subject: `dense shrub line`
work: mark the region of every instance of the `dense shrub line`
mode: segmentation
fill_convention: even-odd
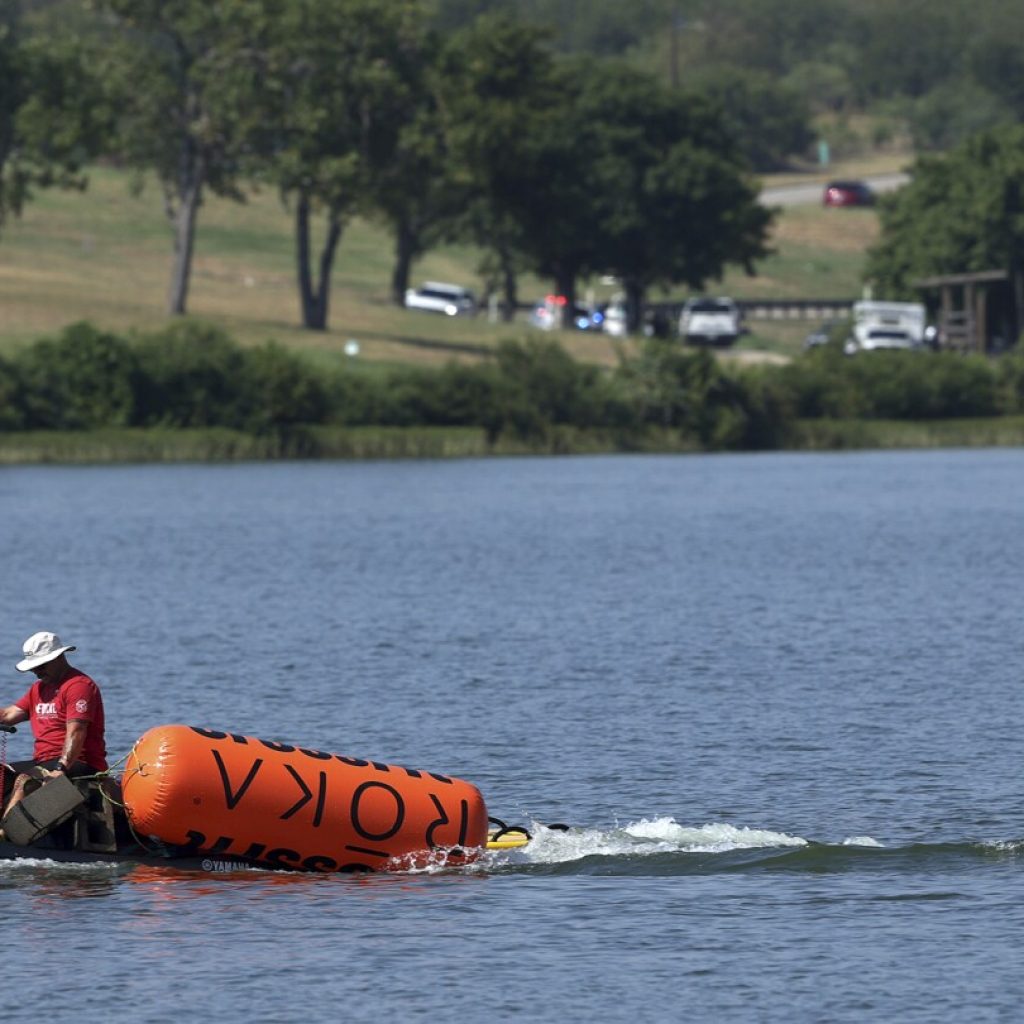
[[[251,349],[239,346],[218,327],[182,320],[158,332],[126,338],[82,322],[68,327],[58,338],[41,340],[0,361],[0,431],[79,431],[112,427],[227,428],[256,435],[281,434],[308,426],[483,427],[489,439],[542,439],[558,429],[599,430],[625,448],[639,444],[647,433],[669,431],[703,449],[751,449],[784,447],[800,420],[927,420],[994,416],[1024,412],[1024,355],[1012,354],[996,362],[946,353],[874,353],[850,358],[826,346],[786,365],[728,372],[708,352],[684,350],[677,343],[654,341],[610,372],[576,362],[554,342],[535,339],[502,342],[491,361],[475,365],[449,364],[439,370],[399,369],[378,373],[347,365],[327,369],[272,342]]]

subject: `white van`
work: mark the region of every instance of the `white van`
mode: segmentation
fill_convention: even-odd
[[[448,283],[427,281],[418,289],[407,289],[404,303],[407,308],[440,313],[451,316],[476,314],[477,304],[473,292],[464,287]]]

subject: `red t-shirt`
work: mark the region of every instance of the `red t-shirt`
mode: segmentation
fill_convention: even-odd
[[[102,771],[107,769],[104,733],[104,713],[101,695],[96,683],[86,675],[75,671],[58,684],[46,683],[38,679],[27,692],[15,705],[27,713],[35,739],[33,759],[38,762],[59,758],[63,752],[68,719],[89,722],[86,738],[79,759],[95,770]]]

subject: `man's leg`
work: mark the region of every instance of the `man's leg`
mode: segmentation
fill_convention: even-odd
[[[40,777],[39,768],[49,766],[56,761],[37,763],[23,761],[4,766],[13,778],[13,784],[5,788],[5,793],[9,791],[11,795],[3,809],[3,817],[13,808],[29,793],[33,791],[41,785],[44,780]],[[2,837],[2,829],[0,829],[0,837]]]
[[[31,774],[26,773],[22,773],[17,776],[15,780],[11,797],[4,811],[4,816],[12,810],[28,793],[33,791],[38,788],[42,784],[41,780]]]

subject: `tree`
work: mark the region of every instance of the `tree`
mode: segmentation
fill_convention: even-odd
[[[862,104],[893,96],[922,97],[939,85],[962,74],[965,43],[977,32],[977,23],[986,20],[974,5],[958,0],[930,0],[926,8],[913,4],[894,4],[889,0],[851,0],[856,20],[854,34],[857,44],[858,65],[854,79],[858,88],[858,98]]]
[[[856,3],[849,0],[774,0],[769,4],[755,0],[678,0],[675,5],[683,15],[683,29],[679,42],[684,52],[683,71],[720,67],[755,69],[781,77],[801,62],[820,52],[829,44],[849,36],[856,23],[849,8],[856,8]],[[684,73],[683,85],[690,84]]]
[[[969,77],[939,85],[926,95],[906,104],[906,116],[915,150],[919,152],[942,152],[950,149],[977,133],[1014,120],[1013,112],[993,93]]]
[[[630,156],[630,167],[602,191],[603,209],[598,210],[604,269],[620,277],[626,290],[630,328],[636,330],[645,293],[653,286],[684,284],[699,291],[709,279],[720,279],[728,264],[737,264],[753,274],[755,261],[768,254],[767,235],[773,214],[759,202],[759,186],[747,172],[736,142],[715,107],[695,97],[645,95],[643,85],[638,82],[632,92],[624,81],[617,96],[628,96],[643,133]],[[606,85],[595,98],[599,105],[622,102]]]
[[[1024,12],[1016,5],[998,5],[991,13],[993,17],[980,19],[985,29],[972,43],[969,52],[969,64],[975,80],[1006,105],[1019,121],[1024,119],[1024,55],[1020,42],[1024,26]]]
[[[14,161],[17,147],[15,132],[15,121],[25,93],[23,58],[18,48],[15,17],[17,10],[13,6],[0,11],[0,227],[8,212],[19,213],[25,198],[26,184]]]
[[[578,280],[598,273],[615,273],[626,286],[631,328],[638,327],[644,293],[652,284],[684,282],[696,287],[734,261],[748,267],[766,253],[765,236],[772,215],[757,202],[758,188],[745,174],[745,160],[720,111],[707,101],[668,90],[650,76],[615,62],[584,60],[555,64],[531,29],[486,17],[455,39],[446,56],[444,105],[447,135],[458,170],[466,176],[473,199],[466,212],[477,242],[490,248],[506,266],[518,257],[539,275],[553,279],[557,292],[566,297],[563,314],[569,327]]]
[[[394,148],[374,169],[369,182],[372,213],[382,219],[393,232],[395,249],[391,283],[391,297],[394,304],[403,306],[413,263],[435,245],[453,239],[457,234],[457,223],[467,203],[466,185],[452,176],[449,150],[444,134],[437,92],[437,38],[427,32],[423,39],[422,60],[406,64],[409,79],[394,112],[398,122]]]
[[[1021,315],[1024,310],[1024,126],[1016,124],[976,135],[945,156],[920,157],[910,170],[911,181],[880,204],[881,237],[869,252],[864,274],[881,293],[895,297],[913,295],[913,279],[923,276],[1006,269],[1013,288],[1017,333],[1021,328]]]
[[[113,30],[102,67],[117,112],[113,148],[119,158],[140,174],[154,172],[163,191],[165,210],[174,233],[174,257],[168,301],[169,312],[180,315],[186,311],[197,219],[205,191],[241,201],[240,166],[254,131],[263,122],[259,85],[265,70],[261,58],[275,29],[276,0],[98,0],[97,7],[110,18]]]
[[[766,237],[773,214],[759,203],[757,184],[747,175],[745,161],[719,110],[701,97],[666,90],[651,78],[623,66],[609,65],[584,69],[571,111],[584,129],[585,178],[591,219],[585,229],[588,250],[585,263],[592,271],[615,274],[624,284],[630,330],[638,328],[645,293],[654,285],[686,284],[699,290],[707,279],[720,277],[729,263],[738,264],[753,272],[753,262],[767,254]]]
[[[558,52],[583,52],[605,56],[620,56],[625,50],[638,46],[648,36],[663,29],[666,5],[672,5],[672,0],[632,0],[627,5],[618,0],[587,0],[586,4],[575,0],[488,0],[433,0],[434,20],[442,31],[455,31],[482,15],[497,15],[539,28],[549,37]]]
[[[396,305],[403,307],[414,261],[453,234],[452,224],[463,207],[464,193],[447,177],[446,149],[436,121],[436,110],[424,107],[412,114],[410,122],[401,130],[392,161],[375,175],[371,185],[374,209],[388,224],[394,235],[394,260],[391,279],[391,300]]]
[[[784,166],[788,158],[805,154],[815,138],[810,125],[810,113],[806,100],[792,87],[779,83],[777,77],[766,72],[739,68],[712,70],[687,83],[689,92],[699,92],[711,99],[720,109],[728,125],[728,129],[750,166],[758,171],[772,171]]]
[[[801,97],[804,105],[815,113],[840,112],[851,106],[855,91],[854,81],[855,73],[849,69],[856,67],[856,50],[848,44],[832,44],[825,52],[798,63],[787,73],[781,83]]]
[[[374,0],[292,0],[286,7],[271,55],[271,72],[263,87],[274,92],[272,130],[263,134],[261,155],[268,163],[266,174],[293,209],[296,233],[297,265],[303,326],[319,330],[327,327],[331,275],[336,251],[346,224],[357,213],[371,209],[375,177],[389,168],[410,115],[410,96],[418,82],[424,57],[424,21],[417,0],[398,0],[383,5]],[[314,270],[314,222],[319,215],[324,221]]]
[[[106,109],[102,103],[98,80],[91,72],[92,56],[86,45],[67,36],[51,34],[26,40],[21,37],[16,4],[7,5],[0,12],[0,228],[8,215],[18,216],[36,187],[85,188],[86,179],[82,170],[102,146],[107,127]]]
[[[523,252],[534,252],[545,243],[534,234],[552,203],[564,203],[563,220],[570,204],[579,207],[580,189],[576,161],[570,159],[579,126],[559,122],[559,132],[552,131],[552,125],[567,101],[551,53],[544,47],[539,30],[500,16],[486,15],[453,36],[439,59],[438,92],[444,138],[449,157],[449,178],[465,197],[455,230],[487,252],[486,262],[503,285],[506,317],[516,308],[516,279]],[[571,299],[579,266],[575,263],[565,271],[550,271],[558,288]]]

